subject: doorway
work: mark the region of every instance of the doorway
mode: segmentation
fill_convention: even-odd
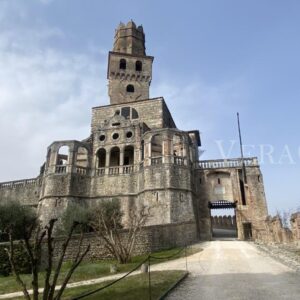
[[[247,222],[243,223],[244,241],[245,240],[252,240],[252,223],[248,222]]]
[[[228,201],[224,200],[218,200],[220,201],[209,202],[209,206],[211,214],[211,223],[212,237],[216,239],[223,238],[233,239],[232,238],[236,239],[238,235],[237,229],[235,209],[236,205],[235,202]]]

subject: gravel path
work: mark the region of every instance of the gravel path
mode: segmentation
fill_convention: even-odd
[[[212,241],[201,245],[205,250],[188,258],[188,269],[192,274],[166,298],[170,300],[184,299],[189,300],[203,300],[228,299],[233,300],[237,299],[254,300],[270,299],[274,300],[293,299],[300,299],[300,276],[291,269],[274,260],[264,253],[259,251],[253,244],[240,241]],[[175,261],[169,263],[169,266],[176,263]]]

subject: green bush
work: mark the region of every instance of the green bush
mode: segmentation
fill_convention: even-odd
[[[62,215],[61,220],[61,225],[59,229],[58,230],[58,234],[62,234],[63,235],[68,233],[73,223],[74,222],[78,222],[80,225],[75,228],[74,233],[80,233],[81,231],[85,232],[89,232],[90,230],[89,226],[88,225],[90,217],[90,210],[87,208],[79,204],[75,203],[71,203],[67,208]]]
[[[15,259],[16,267],[19,272],[24,274],[31,273],[31,266],[29,260],[28,254],[27,253],[21,244],[15,244],[14,259]],[[9,276],[12,272],[7,253],[4,249],[9,247],[8,242],[6,245],[6,243],[0,245],[0,275],[5,276]]]
[[[11,272],[11,267],[9,262],[7,252],[6,254],[5,248],[9,246],[7,245],[1,245],[0,248],[0,275],[4,276],[8,276]]]

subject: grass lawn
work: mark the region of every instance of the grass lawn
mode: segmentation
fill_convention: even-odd
[[[149,300],[149,286],[148,273],[138,274],[139,275],[130,276],[109,287],[89,296],[82,298],[84,300],[99,300],[97,299],[106,300]],[[151,299],[155,300],[162,296],[167,290],[181,279],[187,272],[179,270],[174,270],[170,271],[159,271],[151,272]],[[100,284],[78,287],[65,290],[62,299],[65,300],[82,295],[84,293],[95,290],[106,285],[111,281],[107,281]],[[20,300],[24,298],[13,298],[13,300]]]
[[[83,262],[76,270],[69,282],[74,282],[96,278],[105,276],[110,275],[110,264],[116,264],[118,268],[118,272],[125,272],[131,270],[147,257],[149,255],[142,255],[140,256],[133,257],[130,263],[120,265],[114,260],[102,260],[91,262]],[[4,277],[0,276],[0,294],[8,293],[12,292],[21,291],[20,286],[16,282],[13,276]],[[153,256],[166,257],[171,256],[177,253],[181,248],[172,248],[174,249],[165,250],[153,253],[152,254]],[[65,262],[63,266],[59,282],[61,282],[64,276],[67,272],[71,263]],[[26,274],[21,277],[26,283],[29,289],[30,288],[31,276]],[[193,254],[202,250],[201,248],[187,248],[187,255]],[[161,263],[169,259],[163,259],[155,260],[151,259],[151,264]],[[175,259],[185,256],[185,251],[183,251],[180,253],[171,259]],[[43,286],[44,274],[45,273],[41,272],[39,278],[40,276],[41,287]]]
[[[130,276],[111,286],[92,295],[88,296],[82,299],[90,300],[94,300],[98,299],[105,300],[117,299],[128,300],[138,300],[149,299],[149,286],[148,273],[138,274],[139,275]],[[175,270],[173,271],[169,271],[151,272],[151,293],[152,299],[157,299],[161,296],[173,285],[187,272],[184,271]],[[63,299],[70,299],[71,297],[78,296],[88,291],[92,291],[98,288],[107,284],[108,282],[96,285],[80,287],[66,290],[63,296]]]

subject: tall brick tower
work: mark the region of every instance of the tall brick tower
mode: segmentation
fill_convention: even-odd
[[[153,56],[147,56],[145,50],[145,37],[142,26],[137,27],[133,21],[129,21],[126,26],[121,22],[115,32],[113,51],[109,51],[108,68],[107,77],[109,81],[109,95],[111,104],[117,104],[129,102],[146,99],[149,99],[149,88],[152,76],[152,68]]]

